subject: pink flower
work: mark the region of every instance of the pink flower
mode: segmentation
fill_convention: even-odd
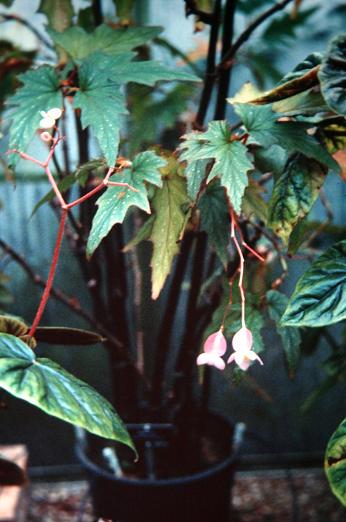
[[[205,342],[204,347],[204,352],[199,355],[197,359],[197,365],[201,365],[206,364],[213,366],[221,370],[225,369],[225,361],[220,357],[225,354],[227,347],[227,343],[221,329],[219,331],[210,335]]]
[[[234,351],[229,358],[227,362],[230,363],[235,362],[244,372],[248,369],[251,361],[258,360],[262,366],[263,362],[259,356],[252,350],[253,340],[252,334],[250,330],[243,326],[233,337],[232,344]]]

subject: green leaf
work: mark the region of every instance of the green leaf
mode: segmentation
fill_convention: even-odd
[[[56,363],[46,358],[36,358],[34,352],[18,338],[8,334],[0,334],[0,386],[11,394],[36,406],[49,414],[72,424],[82,427],[90,432],[103,437],[119,441],[134,449],[133,444],[121,420],[111,405],[92,388],[66,371]]]
[[[71,24],[72,18],[74,14],[72,5],[71,0],[41,0],[40,5],[37,11],[46,14],[49,26],[54,30],[61,32],[68,28]]]
[[[286,12],[279,16],[273,18],[267,26],[262,36],[262,38],[272,45],[276,45],[287,42],[296,37],[296,32],[316,11],[318,7],[311,7],[311,8],[299,11],[295,17],[292,17],[290,13]]]
[[[334,38],[331,42],[321,64],[318,75],[319,77],[322,94],[327,103],[332,110],[337,113],[346,116],[346,94],[345,90],[346,76],[346,34],[342,34]]]
[[[198,160],[192,162],[187,165],[185,171],[185,175],[187,179],[187,191],[188,195],[192,201],[195,201],[198,195],[201,188],[203,182],[206,178],[206,170],[209,160]]]
[[[275,322],[277,331],[281,338],[285,354],[289,372],[289,376],[293,378],[296,372],[300,356],[300,346],[301,338],[299,330],[293,327],[284,327],[280,326],[279,322],[286,308],[289,299],[283,294],[275,290],[269,290],[266,295],[269,314],[270,318]]]
[[[109,79],[109,73],[102,68],[100,69],[97,64],[96,56],[94,55],[83,61],[79,69],[80,90],[76,94],[74,101],[74,106],[81,109],[81,118],[83,129],[90,126],[98,141],[101,149],[109,165],[114,165],[117,156],[119,141],[119,130],[121,123],[120,119],[122,114],[127,114],[124,95],[121,91],[120,86]]]
[[[201,227],[208,235],[208,241],[212,244],[224,267],[227,267],[229,257],[227,249],[230,235],[230,223],[228,207],[223,188],[218,185],[220,184],[213,183],[208,185],[205,191],[202,195],[198,203],[198,207],[201,214]]]
[[[343,240],[327,249],[325,253],[320,256],[300,278],[292,295],[285,312],[281,320],[281,324],[285,326],[302,326],[317,327],[324,326],[338,322],[346,318],[346,240]]]
[[[184,136],[185,142],[179,147],[183,151],[181,155],[181,160],[185,160],[190,164],[198,160],[207,159],[214,159],[214,163],[208,176],[207,183],[216,177],[220,178],[221,185],[226,188],[227,194],[234,209],[239,214],[241,210],[241,204],[245,189],[248,184],[248,179],[247,172],[253,169],[253,165],[249,159],[246,146],[238,141],[234,140],[232,142],[231,130],[225,121],[214,121],[209,124],[207,131],[203,133],[199,132],[193,132]]]
[[[339,168],[336,162],[322,145],[312,136],[308,134],[308,130],[313,127],[313,124],[303,122],[289,121],[278,121],[280,114],[273,112],[270,106],[257,106],[249,104],[235,104],[235,110],[242,120],[246,128],[253,138],[264,147],[269,147],[274,144],[279,145],[290,152],[300,152],[306,156],[313,158],[328,166],[329,168],[339,170]]]
[[[304,218],[309,211],[319,195],[319,191],[324,181],[326,175],[326,171],[321,164],[300,154],[290,156],[283,173],[275,183],[269,204],[268,213],[268,224],[283,241],[287,244],[290,235],[294,227],[300,219]]]
[[[143,224],[139,229],[135,236],[125,245],[122,250],[124,253],[128,252],[132,250],[140,243],[145,240],[149,240],[150,236],[152,232],[154,220],[155,220],[155,216],[151,215]]]
[[[250,182],[249,186],[246,188],[243,199],[242,206],[242,211],[246,217],[251,218],[255,216],[259,219],[265,224],[267,223],[268,213],[268,206],[261,195],[264,191],[262,186],[255,182]]]
[[[184,208],[188,203],[185,179],[173,172],[163,178],[163,183],[162,188],[156,191],[152,201],[152,205],[155,216],[150,237],[153,244],[153,250],[150,265],[152,269],[152,300],[157,298],[171,270],[172,263],[175,256],[179,251],[179,246],[178,242],[180,238],[186,223],[186,212]]]
[[[64,327],[37,327],[35,333],[35,339],[39,342],[45,342],[51,344],[74,345],[91,345],[101,342],[105,339],[100,335],[94,332],[76,328]]]
[[[136,206],[150,214],[150,209],[147,191],[145,184],[147,182],[160,187],[162,183],[159,169],[165,165],[166,161],[151,151],[147,151],[137,155],[134,160],[131,168],[125,169],[111,177],[109,181],[127,183],[137,191],[134,191],[129,188],[120,186],[112,186],[108,187],[105,193],[98,199],[96,204],[98,208],[94,217],[90,234],[88,239],[87,248],[88,255],[92,254],[98,246],[103,238],[108,234],[115,224],[123,222],[127,211],[132,206]]]
[[[346,505],[346,419],[344,419],[333,434],[328,443],[325,455],[325,471],[331,488],[334,494],[345,507]]]
[[[115,56],[115,55],[128,52],[136,47],[146,43],[156,37],[163,29],[159,27],[134,27],[113,29],[107,25],[103,24],[96,28],[92,34],[85,31],[80,27],[72,27],[61,33],[52,30],[48,31],[55,44],[63,48],[74,61],[79,61],[96,52],[100,51],[105,54]]]
[[[28,71],[18,78],[23,84],[7,102],[13,109],[11,112],[12,123],[10,128],[9,149],[15,148],[23,152],[26,148],[39,126],[39,123],[42,118],[40,111],[47,111],[54,107],[62,108],[63,102],[61,92],[59,89],[59,80],[53,67],[47,66],[43,66],[36,69]],[[16,164],[19,158],[17,154],[11,154],[9,160],[12,165]]]
[[[326,104],[320,92],[316,92],[315,88],[313,88],[273,103],[272,108],[274,111],[286,116],[307,115],[314,115],[320,112],[329,112],[329,108]]]
[[[315,52],[310,54],[301,62],[290,72],[283,77],[279,84],[280,85],[287,83],[300,78],[310,71],[312,69],[320,64],[324,56],[320,53]]]

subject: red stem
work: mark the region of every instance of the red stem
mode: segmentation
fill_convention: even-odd
[[[36,329],[39,324],[47,303],[49,297],[53,282],[58,260],[63,237],[65,224],[68,211],[67,209],[63,209],[61,215],[58,233],[55,245],[53,257],[47,281],[36,315],[32,324],[29,334],[30,336],[34,336]]]

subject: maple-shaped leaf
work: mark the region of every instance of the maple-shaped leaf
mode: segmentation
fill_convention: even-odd
[[[80,89],[76,94],[74,101],[74,106],[81,109],[81,119],[83,128],[90,126],[98,140],[101,149],[104,154],[109,165],[113,165],[117,156],[119,140],[119,131],[121,124],[121,119],[122,115],[127,113],[125,102],[125,97],[118,84],[111,80],[108,71],[98,66],[94,56],[84,60],[79,69],[79,77]]]
[[[228,197],[235,211],[240,214],[242,199],[245,189],[248,184],[248,179],[247,172],[254,168],[248,156],[247,147],[239,141],[232,139],[231,130],[226,121],[214,121],[210,123],[206,132],[193,132],[184,136],[185,142],[179,147],[182,150],[181,159],[187,161],[188,165],[196,161],[206,159],[213,159],[214,163],[207,178],[207,183],[216,177],[220,178],[221,185],[226,189]]]
[[[59,32],[52,30],[48,31],[55,44],[63,48],[72,59],[77,62],[98,51],[111,55],[115,55],[129,51],[140,45],[144,44],[156,37],[162,31],[162,27],[134,27],[113,29],[107,25],[103,24],[97,27],[93,33],[89,33],[80,27],[73,27],[68,29],[63,32]]]
[[[39,123],[42,118],[40,111],[47,111],[52,108],[57,107],[61,108],[63,105],[62,95],[59,89],[59,80],[54,68],[47,66],[43,66],[36,69],[30,70],[18,77],[23,86],[17,89],[16,93],[8,99],[8,105],[13,107],[9,116],[12,120],[10,129],[9,144],[10,149],[15,148],[24,152],[39,126]],[[10,154],[9,161],[13,166],[17,163],[19,156],[15,154]]]
[[[270,105],[257,106],[250,104],[234,104],[235,111],[243,121],[245,127],[253,138],[261,145],[266,148],[275,144],[280,146],[291,153],[300,152],[306,156],[317,160],[332,169],[339,170],[338,165],[322,144],[317,141],[313,136],[308,133],[309,129],[313,128],[315,124],[298,121],[278,121],[282,115],[278,113],[273,112]]]
[[[111,177],[110,181],[123,183],[127,183],[131,188],[120,186],[112,186],[108,187],[105,193],[97,200],[96,204],[98,208],[94,217],[90,234],[88,239],[87,250],[88,255],[92,254],[98,246],[103,238],[107,235],[115,224],[123,222],[128,209],[132,206],[136,206],[150,214],[150,207],[147,193],[146,182],[161,187],[162,183],[161,177],[159,169],[165,165],[166,161],[151,151],[147,151],[137,155],[134,160],[131,167],[125,169]]]

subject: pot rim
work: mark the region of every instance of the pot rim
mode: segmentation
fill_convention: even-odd
[[[137,487],[147,487],[154,486],[159,487],[181,485],[195,482],[204,479],[211,475],[220,473],[235,463],[239,453],[233,449],[232,439],[230,442],[230,455],[219,462],[210,466],[205,470],[177,477],[158,479],[143,478],[139,479],[135,478],[117,477],[95,464],[87,455],[85,449],[85,444],[78,439],[75,445],[75,450],[77,457],[85,468],[89,471],[103,478],[125,485],[131,485]],[[223,416],[212,412],[208,412],[213,416],[222,420],[230,426],[234,426],[230,420]]]

